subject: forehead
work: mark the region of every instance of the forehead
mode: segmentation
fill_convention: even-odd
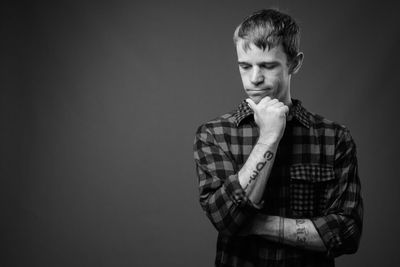
[[[270,49],[268,47],[264,50],[256,46],[252,43],[250,43],[249,48],[246,50],[243,44],[244,40],[238,40],[236,44],[236,48],[238,59],[238,61],[243,61],[251,63],[262,62],[277,62],[286,63],[287,59],[286,55],[281,44]]]

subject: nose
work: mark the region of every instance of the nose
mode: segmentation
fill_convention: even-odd
[[[251,75],[251,80],[250,80],[252,84],[257,85],[261,84],[264,80],[264,76],[263,76],[259,67],[255,67],[254,66],[253,71]]]

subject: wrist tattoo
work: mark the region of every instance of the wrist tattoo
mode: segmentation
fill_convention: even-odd
[[[246,190],[255,179],[257,178],[261,171],[265,166],[268,161],[271,161],[274,155],[273,152],[272,152],[268,150],[268,151],[265,152],[263,156],[264,160],[260,161],[256,166],[256,170],[253,170],[253,172],[250,177],[250,179],[248,183],[245,187],[244,189]]]
[[[298,246],[303,247],[305,246],[309,233],[305,226],[305,220],[303,219],[296,219],[296,242]]]

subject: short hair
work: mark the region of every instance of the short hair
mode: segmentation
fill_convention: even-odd
[[[250,48],[250,44],[253,44],[259,48],[265,50],[266,48],[271,49],[281,44],[290,63],[299,52],[300,38],[300,30],[298,25],[292,17],[275,9],[265,9],[256,12],[245,18],[241,24],[235,30],[233,38],[235,45],[236,45],[240,38],[243,40],[243,48],[246,52]]]

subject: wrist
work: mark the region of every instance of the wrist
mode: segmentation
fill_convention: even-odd
[[[270,215],[269,217],[268,215],[265,225],[264,234],[269,237],[272,241],[279,242],[281,241],[282,221],[283,217],[278,216],[274,216]]]
[[[260,136],[257,142],[259,144],[266,145],[271,147],[275,147],[276,146],[279,144],[280,139],[273,137],[267,136],[269,137],[267,137],[260,135]]]

